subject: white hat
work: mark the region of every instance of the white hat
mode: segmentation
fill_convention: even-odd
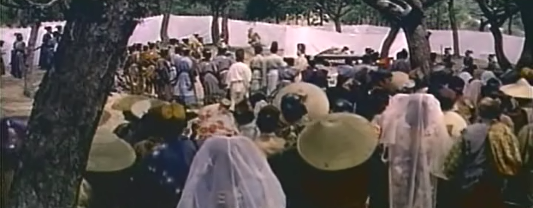
[[[142,116],[148,112],[151,108],[160,106],[168,102],[165,101],[156,99],[146,99],[144,100],[140,100],[135,102],[130,108],[131,113],[138,118],[142,118]]]
[[[391,83],[395,89],[396,90],[405,88],[410,82],[410,79],[408,74],[403,72],[398,71],[394,71],[393,73],[392,71],[392,78]]]
[[[134,149],[125,141],[119,138],[114,133],[110,131],[105,128],[101,128],[96,131],[91,147],[87,164],[86,170],[90,172],[110,172],[119,171],[129,167],[134,164],[136,157]]]
[[[329,111],[329,102],[327,96],[324,91],[315,85],[309,83],[301,82],[296,82],[288,85],[281,89],[274,99],[273,103],[276,107],[280,108],[283,96],[289,94],[293,93],[304,97],[304,103],[303,103],[306,107],[308,114],[308,118],[313,119],[318,118],[327,115]]]
[[[505,86],[500,87],[500,90],[505,94],[512,97],[518,98],[529,99],[533,99],[533,88],[525,78],[522,78],[513,84],[503,85]]]
[[[297,147],[299,153],[304,160],[312,166],[318,169],[323,170],[334,171],[346,169],[358,166],[368,160],[374,152],[377,146],[379,137],[379,129],[364,118],[355,114],[345,113],[333,113],[312,122],[306,126],[299,136]]]

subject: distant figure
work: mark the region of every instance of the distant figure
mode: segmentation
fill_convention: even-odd
[[[404,49],[396,54],[396,59],[392,65],[391,70],[394,71],[400,71],[405,73],[409,73],[411,69],[408,57],[408,53],[407,50]]]
[[[26,44],[23,39],[23,37],[21,33],[15,33],[16,39],[16,40],[13,44],[13,48],[11,52],[11,75],[16,78],[22,78],[23,72],[25,68],[26,50]]]
[[[6,43],[2,40],[0,40],[0,75],[4,75],[6,70],[5,62],[3,56],[7,53],[4,50],[4,43]]]
[[[52,64],[52,59],[56,41],[55,40],[52,33],[52,27],[49,26],[45,27],[46,33],[46,34],[43,35],[42,40],[42,44],[40,48],[39,65],[39,67],[43,70],[48,70],[51,68]]]
[[[465,52],[465,56],[463,60],[463,64],[466,68],[467,67],[474,65],[474,61],[473,57],[470,56],[474,53],[472,52],[474,51],[468,50]]]
[[[249,28],[248,33],[248,43],[249,43],[251,47],[253,47],[257,45],[261,46],[261,39],[260,35],[256,32],[253,31],[253,28]]]

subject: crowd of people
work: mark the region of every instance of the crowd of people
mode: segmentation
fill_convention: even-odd
[[[304,44],[298,44],[298,57],[284,58],[278,55],[278,45],[274,41],[266,54],[261,44],[251,40],[254,56],[248,59],[245,49],[237,49],[234,54],[224,45],[219,46],[214,57],[211,50],[203,47],[201,38],[196,36],[179,41],[173,38],[166,47],[161,43],[133,44],[117,77],[116,93],[109,97],[92,145],[87,168],[79,196],[79,207],[178,208],[342,208],[529,208],[533,206],[533,69],[499,70],[491,55],[488,68],[476,67],[470,51],[466,52],[462,68],[455,66],[448,48],[440,62],[436,54],[431,55],[431,73],[422,75],[410,67],[408,51],[400,51],[392,63],[369,48],[363,57],[346,56],[344,63],[335,64],[324,58],[306,56]],[[7,147],[24,137],[18,129],[23,129],[27,118],[2,118],[2,138]],[[6,164],[16,164],[14,153],[2,157]],[[127,122],[120,124],[112,121],[117,111]],[[10,174],[16,174],[15,165],[11,165]],[[2,190],[6,200],[8,191]]]

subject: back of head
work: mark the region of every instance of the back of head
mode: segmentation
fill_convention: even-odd
[[[281,111],[272,105],[269,105],[262,108],[257,115],[256,124],[260,132],[268,134],[269,133],[274,133],[277,129],[280,122]]]
[[[245,54],[244,49],[237,49],[235,53],[236,60],[240,62],[243,62],[245,58]]]
[[[257,55],[262,54],[263,50],[263,47],[260,45],[254,45],[253,49],[254,47],[254,53]]]
[[[297,121],[307,114],[307,109],[305,105],[304,106],[303,98],[299,95],[291,93],[288,93],[281,98],[280,109],[281,107],[281,112],[286,122],[292,123]]]
[[[499,119],[501,115],[503,112],[502,111],[501,102],[497,99],[486,97],[481,100],[478,105],[478,113],[481,118],[491,120]]]
[[[441,110],[444,111],[449,111],[453,109],[455,104],[456,98],[456,94],[453,90],[446,88],[441,88],[435,95],[435,96],[440,103]]]
[[[274,41],[271,43],[270,50],[270,52],[274,54],[277,54],[279,49],[278,42]]]

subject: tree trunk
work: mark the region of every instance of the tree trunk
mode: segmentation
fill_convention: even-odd
[[[225,39],[224,39],[226,44],[229,44],[229,36],[230,38],[229,29],[229,10],[230,6],[228,5],[223,9],[222,18],[221,26],[222,28],[222,34],[223,34]]]
[[[423,19],[418,25],[415,21],[406,21],[402,27],[405,34],[409,49],[410,55],[410,60],[411,68],[420,72],[425,76],[429,75],[430,71],[430,63],[429,63],[431,51],[429,41],[426,37],[427,35],[427,30]]]
[[[454,4],[454,0],[449,0],[448,5],[448,12],[450,24],[452,32],[453,48],[453,56],[456,57],[460,57],[460,48],[459,39],[458,28],[457,24],[455,11]]]
[[[171,16],[169,12],[165,13],[164,12],[163,17],[160,32],[160,36],[162,43],[163,47],[166,48],[169,44],[169,39],[168,28],[170,20],[170,16]]]
[[[382,45],[380,55],[381,58],[385,58],[389,57],[390,49],[396,38],[398,33],[399,33],[400,27],[394,24],[391,24],[390,29]]]
[[[56,54],[55,69],[47,72],[35,97],[34,105],[28,127],[28,133],[21,150],[21,161],[23,165],[16,173],[8,207],[13,208],[72,208],[77,200],[77,193],[82,176],[85,169],[92,140],[103,108],[113,84],[114,78],[120,59],[125,53],[128,40],[136,26],[139,18],[143,17],[150,11],[157,11],[157,1],[111,0],[90,1],[84,0],[73,0],[70,4],[65,31]]]
[[[520,9],[521,19],[524,27],[525,37],[529,37],[533,36],[533,13],[531,13],[531,9],[533,6],[533,1],[516,0],[517,3]],[[518,71],[523,67],[529,67],[533,68],[533,38],[525,38],[521,55],[518,61],[517,66]]]
[[[32,73],[35,66],[35,64],[34,57],[38,33],[41,25],[40,21],[35,23],[31,24],[30,34],[27,48],[26,52],[27,56],[25,61],[27,62],[21,66],[24,74],[24,83],[23,94],[27,97],[32,98],[33,96],[33,78]]]
[[[219,18],[219,14],[220,14],[218,10],[213,9],[212,14],[213,20],[212,18],[211,27],[211,36],[213,44],[218,44],[220,39],[220,31]]]
[[[334,21],[335,29],[336,32],[341,33],[342,31],[341,22],[341,18],[339,17],[335,17],[331,19]]]
[[[505,53],[503,46],[503,37],[502,33],[499,29],[501,25],[492,25],[492,23],[489,29],[493,36],[494,40],[495,53],[497,60],[498,58],[498,63],[502,69],[506,70],[507,69],[512,68],[512,65],[506,56]]]
[[[510,15],[508,22],[507,29],[507,33],[510,35],[514,34],[513,33],[512,28],[514,19],[514,15]]]

